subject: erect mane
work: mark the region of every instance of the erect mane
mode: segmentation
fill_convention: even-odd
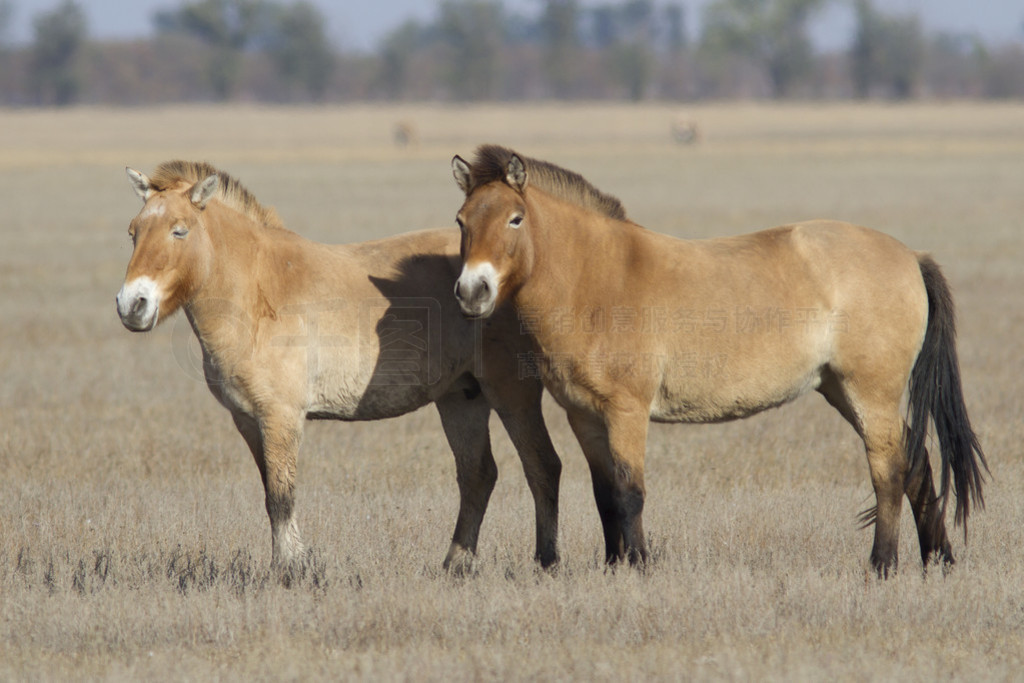
[[[620,200],[599,190],[579,174],[547,162],[520,155],[509,149],[499,145],[485,144],[477,148],[475,158],[470,168],[471,182],[470,191],[490,182],[505,179],[509,162],[514,154],[521,159],[526,169],[528,182],[559,198],[604,214],[615,219],[627,220],[625,209]]]
[[[205,162],[174,160],[160,164],[149,178],[151,187],[157,191],[164,191],[183,181],[194,184],[212,175],[217,175],[219,180],[218,187],[215,197],[228,206],[244,214],[260,224],[269,227],[283,227],[279,217],[273,208],[263,206],[248,189],[233,177]]]

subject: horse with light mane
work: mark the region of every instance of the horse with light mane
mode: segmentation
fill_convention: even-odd
[[[788,225],[741,236],[704,240],[683,240],[650,231],[626,219],[622,205],[577,174],[494,145],[484,145],[471,164],[456,155],[452,171],[466,198],[456,218],[462,232],[463,267],[454,291],[464,313],[472,319],[504,314],[510,302],[535,346],[537,372],[566,413],[589,463],[609,563],[626,558],[637,564],[648,558],[642,524],[645,445],[649,421],[705,423],[738,419],[786,403],[814,389],[852,425],[864,443],[877,504],[861,516],[865,525],[875,524],[870,562],[881,577],[896,569],[902,495],[908,495],[915,518],[922,559],[954,562],[944,519],[951,481],[956,494],[955,521],[965,527],[972,503],[982,504],[984,455],[969,420],[963,398],[955,342],[953,301],[946,281],[934,260],[879,232],[842,222],[820,220]],[[936,495],[925,440],[929,415],[935,424],[942,461],[941,495]]]
[[[272,566],[287,580],[305,561],[293,507],[297,458],[305,419],[372,420],[396,416],[434,402],[455,460],[460,498],[458,519],[444,567],[455,572],[468,570],[475,554],[479,529],[497,475],[488,429],[491,408],[497,412],[520,455],[536,507],[536,558],[544,567],[556,562],[557,508],[560,461],[550,441],[541,412],[542,385],[538,379],[519,380],[520,339],[502,328],[519,324],[512,316],[486,326],[465,319],[451,296],[459,265],[459,234],[453,229],[427,230],[359,244],[323,245],[286,230],[273,210],[262,205],[235,179],[205,163],[174,161],[160,165],[152,177],[127,168],[131,184],[145,204],[128,228],[134,248],[116,304],[122,323],[131,331],[148,331],[182,308],[201,346],[205,379],[214,396],[229,410],[260,471],[272,533]]]

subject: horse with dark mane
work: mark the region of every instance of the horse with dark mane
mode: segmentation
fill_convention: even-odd
[[[955,343],[954,306],[948,284],[934,260],[879,232],[842,222],[820,220],[782,226],[747,235],[707,240],[681,240],[651,231],[627,220],[621,206],[577,174],[494,145],[481,146],[472,165],[456,155],[452,171],[466,198],[456,218],[462,231],[463,267],[454,291],[465,315],[474,319],[505,315],[514,307],[536,351],[538,371],[551,394],[564,408],[589,463],[609,561],[643,562],[647,555],[642,523],[645,445],[649,421],[704,423],[744,418],[816,390],[855,428],[865,447],[877,504],[863,515],[864,524],[874,524],[873,567],[883,577],[896,569],[901,497],[908,496],[915,517],[922,558],[954,562],[943,517],[951,488],[956,494],[955,522],[966,525],[972,503],[982,504],[984,455],[969,420],[963,398]],[[936,496],[925,440],[929,417],[934,422],[942,461],[941,494]]]
[[[451,296],[459,265],[459,235],[452,229],[422,231],[365,243],[331,246],[313,242],[285,229],[274,210],[264,207],[235,179],[205,163],[175,161],[159,165],[152,177],[128,168],[128,176],[145,205],[128,227],[134,249],[116,305],[122,322],[131,331],[147,331],[182,308],[201,346],[205,378],[212,393],[228,410],[251,451],[263,481],[272,533],[272,566],[287,578],[305,559],[293,508],[297,458],[305,419],[372,420],[396,416],[434,402],[455,458],[460,498],[458,520],[444,566],[457,572],[468,568],[475,553],[479,529],[496,477],[488,427],[491,410],[496,410],[519,453],[535,503],[537,519],[536,558],[545,566],[556,562],[557,503],[560,462],[549,439],[540,408],[542,386],[538,380],[519,379],[520,340],[503,328],[519,324],[511,315],[485,326],[466,320]]]

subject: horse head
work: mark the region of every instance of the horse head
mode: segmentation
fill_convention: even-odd
[[[130,223],[129,234],[134,245],[124,282],[116,297],[118,314],[125,327],[133,331],[149,331],[193,297],[209,267],[209,239],[206,233],[203,218],[208,202],[218,190],[219,179],[216,173],[194,183],[179,181],[168,187],[156,185],[143,173],[127,167],[127,173],[133,188],[144,202],[143,208]]]
[[[487,317],[520,286],[528,274],[532,261],[527,197],[528,175],[524,161],[513,152],[506,161],[503,175],[495,179],[480,178],[460,156],[453,157],[452,167],[455,178],[466,197],[456,219],[461,231],[461,252],[464,267],[455,285],[455,295],[464,314],[470,317]]]

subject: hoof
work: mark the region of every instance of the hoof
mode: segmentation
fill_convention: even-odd
[[[453,544],[443,564],[445,571],[451,575],[457,577],[464,577],[472,574],[475,557],[474,553],[462,547]]]
[[[540,566],[544,570],[551,572],[557,571],[560,559],[556,551],[552,553],[538,554],[535,556],[535,560]]]
[[[315,583],[320,583],[322,571],[318,566],[311,550],[303,548],[298,554],[286,561],[273,562],[271,568],[272,573],[283,587],[290,588],[297,586],[308,578],[312,578]]]

